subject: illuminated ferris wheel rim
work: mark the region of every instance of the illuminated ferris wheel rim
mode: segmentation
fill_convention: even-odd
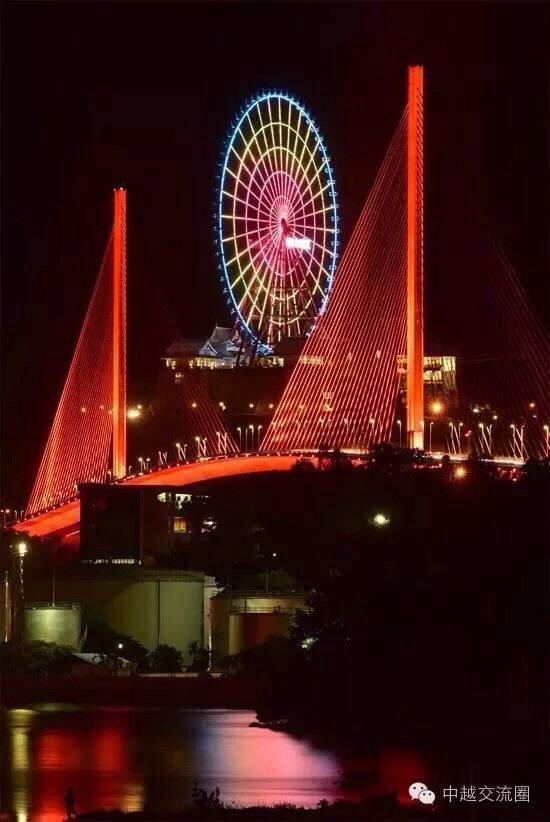
[[[288,106],[299,114],[299,125],[302,121],[308,126],[307,138],[311,132],[314,139],[314,150],[319,153],[322,161],[319,167],[314,166],[314,176],[319,181],[323,170],[328,182],[310,199],[310,203],[326,190],[328,205],[322,211],[330,212],[331,228],[315,226],[314,231],[332,232],[332,242],[324,250],[330,258],[322,268],[326,276],[321,288],[317,282],[316,288],[322,295],[305,335],[309,335],[319,316],[325,311],[335,275],[338,247],[338,223],[337,202],[333,171],[323,139],[315,122],[305,107],[294,97],[284,91],[264,91],[249,99],[233,121],[222,152],[221,169],[216,208],[216,235],[218,251],[220,279],[241,333],[255,343],[260,352],[269,353],[275,346],[261,339],[261,329],[251,328],[250,316],[245,318],[234,292],[234,285],[230,278],[224,244],[230,239],[223,235],[223,221],[230,216],[223,213],[224,196],[235,196],[226,191],[226,181],[231,174],[239,183],[239,179],[230,169],[230,159],[233,151],[239,157],[234,145],[239,134],[246,147],[246,155],[253,139],[258,146],[257,135],[270,127],[273,134],[273,125],[290,128],[290,118],[287,124],[280,121],[262,123],[257,133],[252,130],[249,144],[244,138],[243,127],[247,119],[252,129],[251,112],[263,103],[278,101],[279,106],[283,100]],[[315,240],[311,241],[297,237],[284,237],[286,249],[298,250],[306,247],[300,243],[319,245]],[[270,151],[285,150],[280,144],[269,149],[259,158],[265,164],[265,157]],[[301,163],[304,153],[303,148],[299,167],[303,174],[301,182],[306,179]],[[307,169],[313,161],[313,151],[308,147],[310,158]],[[307,216],[302,208],[304,225]],[[244,219],[233,214],[233,220]],[[247,173],[251,175],[250,170],[245,166]],[[297,140],[298,134],[296,129],[292,129],[296,134]],[[279,168],[276,173],[283,173]],[[286,150],[290,153],[288,144]]]

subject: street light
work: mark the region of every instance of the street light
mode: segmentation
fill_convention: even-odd
[[[242,451],[242,431],[241,427],[237,427],[237,431],[239,436],[239,451]]]
[[[543,429],[545,432],[545,455],[547,459],[549,457],[550,447],[549,436],[550,428],[548,424],[543,425]]]
[[[430,421],[429,428],[429,451],[431,454],[432,450],[432,430],[434,423],[433,421]]]
[[[262,425],[258,425],[257,430],[257,444],[258,452],[260,449],[260,439],[261,431],[263,427]]]
[[[26,542],[24,541],[20,541],[16,546],[16,551],[19,558],[22,559],[28,552],[28,546]]]
[[[382,513],[377,513],[373,519],[373,524],[378,527],[383,527],[387,526],[390,522],[390,518],[386,515]]]
[[[399,427],[399,446],[401,449],[402,445],[402,423],[401,419],[398,419],[396,422]]]
[[[433,414],[438,415],[442,413],[444,409],[444,407],[441,401],[437,400],[435,400],[431,405],[431,410]]]

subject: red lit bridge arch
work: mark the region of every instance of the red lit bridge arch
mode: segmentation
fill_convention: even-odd
[[[138,475],[121,481],[120,485],[173,486],[180,487],[194,484],[208,480],[275,471],[289,471],[295,464],[298,457],[294,455],[270,455],[263,454],[218,458],[177,465]],[[75,499],[64,504],[19,522],[13,526],[15,531],[25,532],[34,537],[49,537],[70,530],[78,530],[80,521],[80,501]]]

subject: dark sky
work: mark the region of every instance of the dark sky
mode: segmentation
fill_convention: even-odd
[[[441,310],[457,291],[452,248],[462,221],[456,203],[470,197],[488,218],[538,306],[544,304],[548,266],[548,174],[549,30],[546,4],[521,4],[169,3],[113,3],[11,3],[4,5],[2,31],[3,227],[2,503],[23,505],[48,430],[110,228],[112,186],[128,186],[129,397],[146,400],[152,388],[159,357],[179,327],[185,335],[207,335],[214,323],[229,321],[216,276],[213,240],[213,202],[219,153],[232,117],[247,97],[263,88],[284,88],[300,98],[318,121],[334,163],[345,242],[405,102],[407,63],[423,62],[426,68],[426,256],[427,339],[437,345],[447,344]]]

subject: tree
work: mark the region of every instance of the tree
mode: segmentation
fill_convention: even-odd
[[[118,632],[111,628],[100,611],[93,610],[86,615],[86,639],[84,644],[83,651],[102,655],[109,659],[116,657],[122,657],[137,664],[140,670],[147,670],[147,649],[134,638]]]
[[[165,644],[161,644],[147,655],[150,671],[154,673],[177,673],[181,672],[183,664],[182,654],[179,650],[172,646]]]
[[[203,647],[200,647],[198,641],[194,641],[189,644],[188,649],[190,655],[193,661],[189,669],[191,672],[204,672],[208,670],[209,664],[209,653],[207,649]]]

